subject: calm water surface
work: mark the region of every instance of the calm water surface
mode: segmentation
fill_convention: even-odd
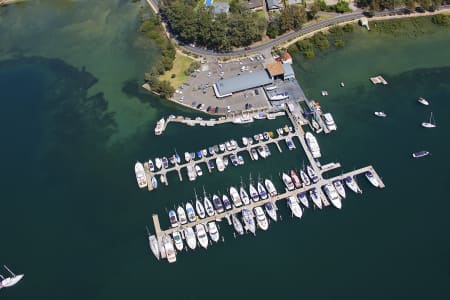
[[[329,208],[322,211],[307,210],[300,221],[291,219],[284,203],[278,204],[284,220],[271,226],[269,231],[235,239],[226,223],[219,224],[226,241],[208,249],[179,254],[175,265],[155,261],[148,249],[144,225],[151,225],[151,213],[158,213],[164,227],[169,226],[165,211],[194,198],[194,192],[223,193],[226,187],[260,177],[272,177],[280,188],[279,172],[299,167],[306,159],[301,150],[291,152],[283,145],[283,155],[272,147],[272,158],[252,163],[247,156],[245,166],[201,178],[194,183],[178,180],[176,175],[169,176],[170,185],[151,193],[138,190],[133,173],[133,162],[173,153],[197,150],[226,140],[278,128],[288,120],[261,121],[240,127],[229,125],[211,128],[191,128],[172,124],[163,136],[155,138],[152,131],[156,120],[171,113],[191,115],[189,111],[169,105],[134,88],[144,72],[157,58],[154,46],[145,43],[136,34],[138,5],[126,1],[42,1],[38,3],[7,8],[0,11],[0,91],[1,161],[0,224],[2,231],[0,261],[26,276],[17,287],[1,291],[3,299],[144,299],[151,297],[174,299],[283,298],[330,299],[447,299],[450,295],[450,223],[447,191],[450,147],[446,133],[449,129],[450,100],[450,54],[442,49],[450,48],[450,30],[432,26],[429,33],[415,37],[390,37],[359,31],[348,37],[347,47],[309,61],[294,55],[297,77],[308,95],[319,100],[326,111],[333,111],[339,130],[331,135],[318,137],[324,153],[322,162],[341,161],[344,171],[372,164],[382,176],[388,188],[377,191],[360,178],[363,195],[348,195],[342,211]],[[433,131],[419,127],[432,110],[439,126]],[[371,86],[367,78],[381,73],[389,82],[389,86]],[[432,151],[431,157],[414,161],[410,152],[421,149]],[[421,95],[432,103],[431,107],[422,107],[415,101]],[[389,116],[385,119],[373,118],[374,110],[384,110]],[[321,89],[328,89],[330,96],[319,99]],[[338,87],[343,80],[346,88]]]

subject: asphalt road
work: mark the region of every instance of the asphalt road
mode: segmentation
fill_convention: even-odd
[[[180,45],[181,48],[198,55],[215,56],[219,57],[230,56],[238,56],[250,53],[262,51],[268,49],[272,49],[273,47],[283,43],[295,37],[309,33],[316,30],[336,24],[360,18],[364,16],[362,11],[339,15],[330,19],[324,20],[312,25],[306,26],[296,31],[290,32],[286,34],[259,45],[251,47],[251,50],[240,49],[228,52],[217,52],[203,48],[188,46],[190,45]],[[394,13],[399,13],[403,9],[398,9],[394,11],[388,11],[376,12],[374,16],[385,16]],[[439,9],[449,9],[450,5],[442,5]]]

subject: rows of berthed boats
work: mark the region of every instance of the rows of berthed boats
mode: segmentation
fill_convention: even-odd
[[[238,166],[245,164],[244,157],[234,152],[241,147],[236,140],[232,139],[220,144],[211,146],[207,148],[191,152],[185,152],[182,158],[175,149],[174,154],[169,157],[165,156],[148,160],[149,171],[153,173],[161,170],[168,169],[176,165],[185,164],[189,180],[193,181],[204,173],[200,163],[203,163],[202,158],[219,154],[216,158],[207,160],[209,169],[216,169],[222,173],[229,165]],[[274,137],[274,132],[269,131],[256,134],[252,137],[242,137],[242,148],[250,147],[251,160],[266,159],[271,155],[271,151],[267,144],[259,143],[263,141],[268,141]],[[143,162],[135,162],[135,171],[137,183],[140,188],[144,188],[151,184],[152,189],[158,188],[158,181],[155,175],[148,179],[145,173]],[[314,136],[310,132],[306,137],[309,146],[312,149],[314,158],[320,157],[320,149]],[[286,125],[282,128],[276,130],[280,137],[293,131],[292,127]],[[291,139],[288,135],[285,139],[286,144],[289,150],[293,150],[297,148]],[[159,177],[161,184],[166,182],[165,174],[161,174]],[[197,161],[199,163],[189,163]]]
[[[260,180],[254,185],[250,177],[250,182],[247,188],[241,183],[239,188],[232,186],[228,188],[227,193],[209,195],[203,190],[203,197],[198,197],[196,192],[194,202],[188,202],[183,205],[179,205],[177,209],[170,210],[168,214],[171,227],[175,229],[171,235],[164,235],[159,241],[155,235],[149,235],[149,242],[151,251],[157,259],[166,258],[172,263],[176,261],[176,252],[185,249],[195,250],[198,246],[205,249],[213,243],[219,242],[221,238],[218,225],[215,220],[221,220],[222,216],[228,219],[228,223],[232,225],[237,235],[242,235],[246,232],[256,233],[257,228],[264,231],[268,230],[270,222],[276,222],[278,219],[276,202],[270,199],[279,194],[271,179]],[[311,166],[306,166],[306,168],[298,170],[291,170],[287,173],[282,173],[281,178],[285,186],[286,191],[294,191],[295,189],[306,188],[295,196],[286,197],[286,203],[290,210],[293,217],[302,218],[304,209],[314,206],[322,210],[323,204],[329,200],[334,207],[342,209],[341,199],[346,198],[345,186],[355,193],[362,193],[361,189],[353,176],[344,177],[343,180],[335,180],[322,186],[327,199],[323,199],[322,195],[313,184],[318,182],[320,178]],[[378,188],[380,184],[372,172],[367,171],[364,175],[373,186]],[[208,219],[203,223],[197,221],[214,216],[218,219]],[[231,209],[242,208],[238,213],[232,213]],[[261,200],[269,200],[259,206],[256,204]],[[188,225],[195,222],[195,226]],[[250,207],[251,203],[256,203]]]

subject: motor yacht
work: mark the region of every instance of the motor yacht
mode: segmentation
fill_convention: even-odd
[[[269,225],[268,221],[263,209],[260,207],[255,207],[254,209],[254,213],[256,217],[257,226],[262,230],[266,231],[268,229]]]
[[[300,218],[302,217],[303,212],[296,198],[292,196],[289,196],[287,200],[287,204],[290,209],[292,213],[295,217]]]
[[[205,228],[203,224],[198,224],[195,226],[197,238],[200,245],[202,247],[205,249],[207,249],[208,245],[208,237],[207,237]]]
[[[333,184],[329,183],[323,187],[326,195],[330,201],[332,205],[339,209],[343,208],[342,207],[341,198],[335,188]]]
[[[220,237],[219,234],[217,226],[215,221],[212,221],[208,223],[208,232],[212,241],[214,242],[218,242]]]

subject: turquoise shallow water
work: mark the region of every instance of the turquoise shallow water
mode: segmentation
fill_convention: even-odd
[[[194,183],[179,182],[175,175],[169,177],[170,185],[151,193],[138,190],[133,173],[134,161],[171,153],[197,150],[222,141],[276,128],[285,124],[287,120],[262,121],[241,127],[232,125],[209,128],[170,125],[163,137],[153,137],[154,122],[162,116],[191,113],[129,88],[115,96],[115,87],[101,84],[117,82],[131,86],[129,79],[138,76],[138,69],[126,70],[126,76],[100,71],[107,63],[113,69],[122,67],[121,57],[138,66],[147,63],[146,57],[132,56],[125,50],[113,60],[103,54],[92,58],[89,46],[77,34],[61,44],[80,42],[77,60],[66,54],[65,46],[41,46],[40,54],[31,49],[32,41],[16,38],[24,45],[2,35],[2,52],[5,58],[0,64],[0,94],[1,158],[0,223],[2,230],[0,261],[27,275],[17,287],[1,291],[3,299],[146,299],[150,297],[190,299],[244,297],[267,299],[301,297],[312,299],[446,299],[450,294],[450,249],[447,189],[450,145],[447,140],[450,90],[449,54],[441,50],[449,46],[450,31],[436,27],[431,35],[423,35],[416,38],[395,38],[395,47],[390,47],[386,37],[357,32],[349,38],[346,47],[307,63],[295,55],[297,77],[309,96],[318,98],[320,90],[328,89],[331,95],[320,100],[324,109],[333,111],[339,130],[330,136],[318,136],[325,157],[321,162],[340,161],[344,171],[372,164],[382,176],[388,188],[377,191],[360,178],[363,195],[350,195],[345,201],[343,210],[306,211],[303,220],[292,220],[285,206],[279,205],[284,220],[271,226],[270,231],[234,239],[231,230],[222,222],[220,230],[226,240],[204,251],[181,253],[175,265],[155,261],[147,246],[145,225],[151,225],[151,213],[158,213],[164,226],[168,226],[166,210],[193,198],[194,190],[212,193],[253,177],[272,177],[280,189],[279,172],[300,166],[306,156],[300,151],[289,152],[283,144],[283,155],[272,148],[273,156],[266,161],[247,162],[245,166],[202,178]],[[46,40],[52,30],[52,18],[40,21],[47,31],[33,34],[32,28],[17,28],[17,14],[29,15],[44,8],[26,7],[2,11],[0,26],[12,26],[20,34]],[[78,2],[69,7],[52,5],[44,7],[49,13],[65,15],[65,24],[77,24],[85,11],[101,11],[106,5]],[[114,16],[127,10],[126,19],[135,20],[136,12],[128,2],[120,1],[109,6]],[[419,126],[426,119],[433,110],[439,128],[427,131]],[[371,86],[367,77],[382,73],[390,84],[386,86]],[[431,150],[433,156],[414,161],[409,153],[419,149]],[[416,101],[417,96],[425,96],[432,104],[430,108],[421,107]],[[385,119],[374,118],[372,112],[383,109],[390,116]],[[123,36],[112,34],[106,41],[121,44]],[[117,26],[131,35],[136,27],[122,28],[127,23],[123,20]],[[127,127],[127,134],[117,135],[123,127]],[[346,83],[345,88],[339,88],[340,80]],[[140,112],[134,119],[130,111]],[[13,57],[18,53],[29,57]]]

